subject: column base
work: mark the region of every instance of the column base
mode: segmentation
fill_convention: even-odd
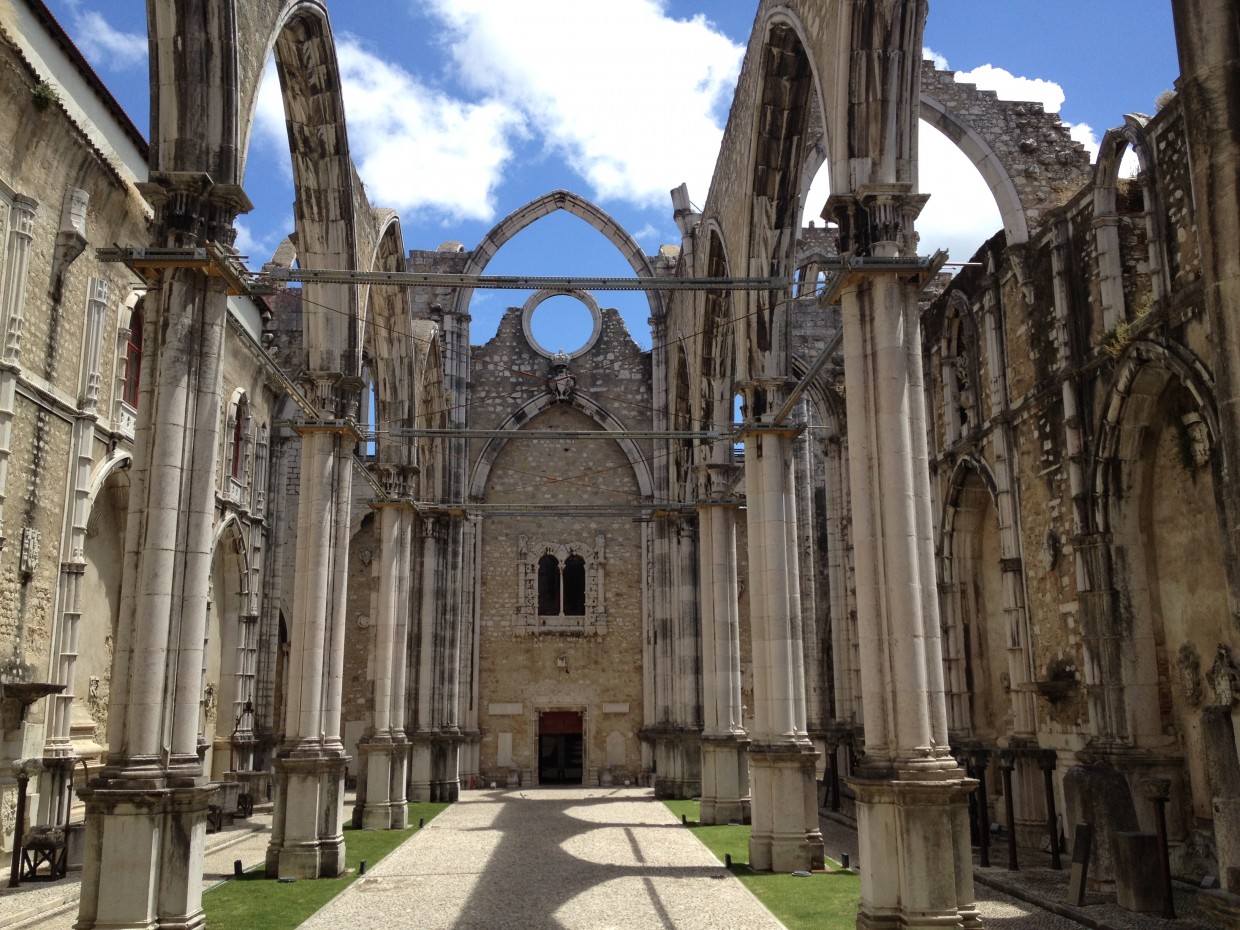
[[[708,825],[721,825],[730,823],[747,824],[751,822],[751,808],[747,751],[749,740],[742,735],[704,736],[701,742],[701,758],[702,787],[700,807],[700,823]]]
[[[405,829],[409,824],[407,790],[409,747],[408,741],[403,737],[394,738],[390,772],[389,792],[391,803],[391,812],[390,829]]]
[[[410,802],[426,803],[432,801],[432,744],[429,734],[421,734],[410,738],[408,797]]]
[[[928,930],[946,927],[979,928],[983,925],[976,907],[969,836],[968,797],[978,782],[961,776],[931,781],[855,778],[847,779],[856,796],[862,896],[857,925],[862,930]]]
[[[266,873],[268,877],[312,879],[322,877],[337,877],[345,871],[345,847],[343,833],[344,782],[348,758],[340,748],[324,748],[317,751],[300,749],[291,754],[273,760],[275,796],[272,836],[266,855]]]
[[[750,749],[752,825],[749,847],[751,868],[757,871],[789,872],[822,869],[825,859],[824,846],[818,822],[817,786],[814,775],[818,754],[808,740],[776,744],[752,744]]]
[[[357,796],[352,818],[354,826],[369,829],[387,830],[395,827],[394,822],[404,808],[403,793],[399,802],[392,797],[395,763],[398,750],[390,738],[372,738],[359,742],[360,769]]]
[[[152,930],[197,930],[206,926],[202,906],[202,877],[208,804],[214,788],[206,785],[169,789],[115,787],[111,784],[105,787],[88,787],[79,792],[86,804],[86,846],[76,929],[136,927]]]
[[[656,797],[670,799],[686,799],[702,796],[701,753],[699,747],[700,731],[696,729],[662,725],[643,728],[642,736],[654,743],[655,772],[652,782]]]

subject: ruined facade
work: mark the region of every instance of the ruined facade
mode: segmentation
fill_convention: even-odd
[[[1224,875],[1225,892],[1240,893],[1240,771],[1232,716],[1240,696],[1235,486],[1239,205],[1237,37],[1222,0],[1174,3],[1184,77],[1155,114],[1118,116],[1095,164],[1039,106],[1001,101],[919,61],[925,2],[760,4],[712,186],[698,211],[682,187],[671,194],[681,241],[649,256],[597,205],[558,190],[515,210],[477,245],[405,243],[398,216],[368,204],[352,164],[326,5],[316,1],[206,4],[192,23],[167,3],[150,3],[156,124],[144,142],[38,0],[21,0],[0,17],[0,388],[0,646],[5,762],[27,759],[28,830],[70,824],[85,868],[79,926],[200,926],[195,869],[208,809],[225,782],[275,806],[267,872],[310,879],[343,869],[343,822],[401,828],[409,799],[454,799],[461,790],[559,783],[650,785],[660,796],[701,797],[703,822],[751,821],[754,867],[791,872],[821,861],[820,805],[857,816],[864,868],[860,926],[974,925],[968,796],[994,814],[1010,796],[1021,844],[1058,844],[1084,818],[1110,836],[1154,829],[1155,800],[1165,805],[1175,875]],[[485,343],[470,332],[470,287],[362,278],[365,272],[480,275],[507,240],[558,210],[583,220],[613,243],[648,289],[653,348],[640,350],[617,313],[571,283],[530,295]],[[298,196],[295,228],[255,289],[231,250],[254,93],[268,53],[279,63]],[[930,121],[972,158],[994,194],[1004,225],[953,278],[917,242],[916,120]],[[541,346],[529,322],[541,302],[564,294],[579,301],[595,327],[580,347]],[[801,229],[802,199],[824,165],[833,181],[821,224]],[[17,780],[4,776],[0,824],[11,849]],[[1090,871],[1102,884],[1116,881],[1108,838]],[[1124,151],[1137,153],[1138,174],[1119,177]]]

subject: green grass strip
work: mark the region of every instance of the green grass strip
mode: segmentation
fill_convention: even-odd
[[[300,880],[285,884],[265,877],[261,867],[243,874],[242,878],[229,880],[209,890],[203,897],[203,908],[210,930],[251,930],[260,926],[264,930],[292,930],[335,897],[357,878],[360,862],[365,859],[369,868],[418,831],[419,820],[428,822],[449,805],[442,803],[410,803],[409,809],[410,828],[403,830],[364,830],[345,827],[346,873],[335,879]]]
[[[738,825],[703,826],[699,823],[700,805],[698,801],[669,801],[663,802],[679,818],[683,818],[691,831],[722,863],[731,854],[731,872],[790,930],[855,930],[860,896],[860,883],[857,874],[839,869],[838,863],[828,860],[828,870],[805,877],[752,871],[748,864],[750,827]]]

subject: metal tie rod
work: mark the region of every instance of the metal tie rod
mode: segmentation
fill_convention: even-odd
[[[666,439],[717,441],[731,438],[733,434],[717,431],[623,430],[554,430],[443,428],[391,428],[385,434],[397,438],[455,438],[478,439],[553,439],[617,440]],[[381,439],[383,434],[375,434]]]
[[[640,291],[661,290],[703,290],[758,291],[783,289],[794,283],[788,278],[746,278],[726,277],[712,278],[590,277],[570,276],[566,277],[481,275],[410,272],[272,268],[262,274],[258,280],[273,283],[316,283],[378,285],[417,285],[483,289],[532,290]]]

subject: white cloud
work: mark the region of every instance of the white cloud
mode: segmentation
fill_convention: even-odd
[[[548,149],[565,159],[590,185],[595,200],[625,200],[641,206],[667,207],[670,189],[685,181],[697,200],[704,200],[723,131],[718,116],[734,90],[743,49],[712,28],[702,16],[684,22],[669,18],[658,0],[610,0],[606,3],[582,3],[578,0],[432,0],[431,7],[453,33],[449,46],[465,85],[489,98],[513,102],[544,135]]]
[[[931,195],[917,223],[920,240],[919,252],[928,255],[941,248],[947,250],[952,262],[966,262],[982,244],[1002,228],[1002,220],[993,194],[968,157],[942,133],[923,122],[919,133],[920,190]]]
[[[344,36],[337,45],[351,154],[373,203],[407,213],[429,213],[449,221],[495,219],[495,191],[512,154],[509,138],[524,131],[522,118],[516,110],[495,100],[478,104],[456,99],[430,88],[398,65],[384,60],[365,49],[355,37]],[[269,64],[256,104],[254,143],[287,148],[284,108],[273,63]],[[287,159],[281,159],[286,173],[290,170]]]
[[[923,60],[929,60],[933,62],[936,70],[947,70],[948,66],[948,62],[945,56],[935,52],[927,47],[923,47],[922,54]]]
[[[249,267],[258,267],[272,258],[283,237],[276,238],[269,236],[256,236],[249,222],[242,218],[238,218],[234,224],[237,234],[234,246],[238,253],[249,258]]]
[[[82,12],[75,9],[73,16],[75,36],[79,48],[88,59],[106,68],[117,70],[145,67],[148,61],[148,41],[145,33],[128,33],[117,30],[98,12],[92,11]]]

